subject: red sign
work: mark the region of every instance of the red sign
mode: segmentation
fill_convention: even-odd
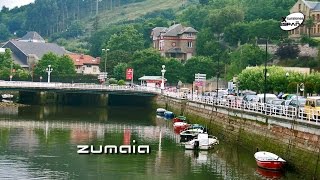
[[[133,78],[133,69],[131,68],[127,68],[126,71],[126,79],[128,80],[132,80]]]
[[[198,81],[194,84],[196,84],[196,86],[203,86],[204,82],[202,81]]]

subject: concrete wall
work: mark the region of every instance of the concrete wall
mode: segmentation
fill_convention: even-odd
[[[188,119],[191,123],[199,123],[207,126],[213,135],[218,136],[221,140],[226,141],[230,140],[235,141],[249,149],[254,153],[256,149],[274,152],[285,159],[289,162],[289,166],[309,175],[306,179],[320,178],[320,162],[319,158],[320,152],[319,148],[320,146],[320,133],[318,128],[312,127],[308,127],[302,124],[294,124],[278,119],[271,119],[266,116],[253,113],[248,113],[241,111],[232,111],[226,108],[213,107],[210,105],[201,104],[184,101],[167,97],[159,97],[157,100],[158,104],[171,110],[178,114],[186,115]],[[286,125],[290,125],[290,127],[285,127]]]

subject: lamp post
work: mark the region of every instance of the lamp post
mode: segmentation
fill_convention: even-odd
[[[163,94],[164,88],[164,75],[166,71],[165,69],[165,65],[162,65],[162,71],[161,69],[162,77],[161,90],[162,95]]]
[[[42,82],[42,76],[40,76],[40,82]]]
[[[48,68],[46,68],[46,72],[48,73],[48,83],[50,83],[50,77],[52,70],[53,72],[53,67],[52,69],[50,64],[49,66],[48,64]]]
[[[104,64],[104,69],[105,75],[104,73],[105,84],[107,81],[107,73],[106,68],[107,56],[107,52],[111,50],[109,49],[103,49],[101,50],[106,52],[106,58]]]
[[[300,83],[300,85],[298,82],[297,86],[296,99],[297,108],[296,106],[296,118],[298,118],[299,108],[300,105],[298,101],[299,92],[299,88],[301,92],[302,90],[304,93],[304,83]]]
[[[264,39],[266,40],[266,46],[265,57],[265,61],[264,76],[264,103],[266,103],[266,98],[267,84],[267,65],[268,51],[268,39]]]

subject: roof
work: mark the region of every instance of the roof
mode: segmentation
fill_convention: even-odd
[[[34,31],[31,31],[29,32],[21,38],[18,40],[21,41],[34,42],[38,42],[45,43],[45,41],[38,33]]]
[[[28,63],[26,59],[21,59],[23,58],[22,53],[26,56],[30,56],[31,55],[40,59],[46,54],[51,52],[59,56],[61,56],[67,53],[67,51],[63,48],[53,43],[43,43],[29,42],[21,41],[11,40],[6,43],[3,47],[12,49],[11,50],[13,55],[13,59],[21,65],[28,65]]]
[[[163,30],[167,28],[163,27],[157,27],[153,29],[152,34],[154,36],[159,36],[161,32],[165,31]]]
[[[12,43],[18,48],[26,54],[34,54],[41,59],[43,55],[48,53],[51,52],[60,56],[65,54],[66,52],[66,50],[56,44],[52,43],[43,43],[27,42],[11,40],[10,42]]]
[[[149,80],[160,80],[161,81],[162,80],[162,76],[144,76],[138,79],[144,81]],[[165,81],[168,81],[166,80],[168,79],[164,78]]]
[[[100,64],[100,60],[99,58],[95,58],[89,55],[77,54],[67,54],[73,61],[76,66],[81,66],[87,64],[95,65],[99,65]]]
[[[163,36],[170,36],[172,37],[180,35],[184,33],[197,33],[198,31],[191,27],[184,27],[180,24],[174,24],[168,28],[162,27],[157,27],[153,29],[152,34],[154,36],[160,36],[161,33],[163,33]]]
[[[320,11],[320,2],[310,1],[308,1],[302,0],[306,6],[307,6],[312,10]]]

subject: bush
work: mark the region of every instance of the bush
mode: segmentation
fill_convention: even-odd
[[[296,82],[292,82],[288,84],[287,89],[288,93],[296,93],[297,83]]]
[[[117,84],[119,82],[114,78],[110,78],[109,80],[109,84]]]
[[[319,41],[312,38],[306,37],[308,36],[303,36],[300,41],[302,44],[309,44],[309,46],[314,47],[315,47],[319,46],[320,42]]]
[[[118,85],[125,85],[125,81],[123,80],[119,80],[118,83]]]

